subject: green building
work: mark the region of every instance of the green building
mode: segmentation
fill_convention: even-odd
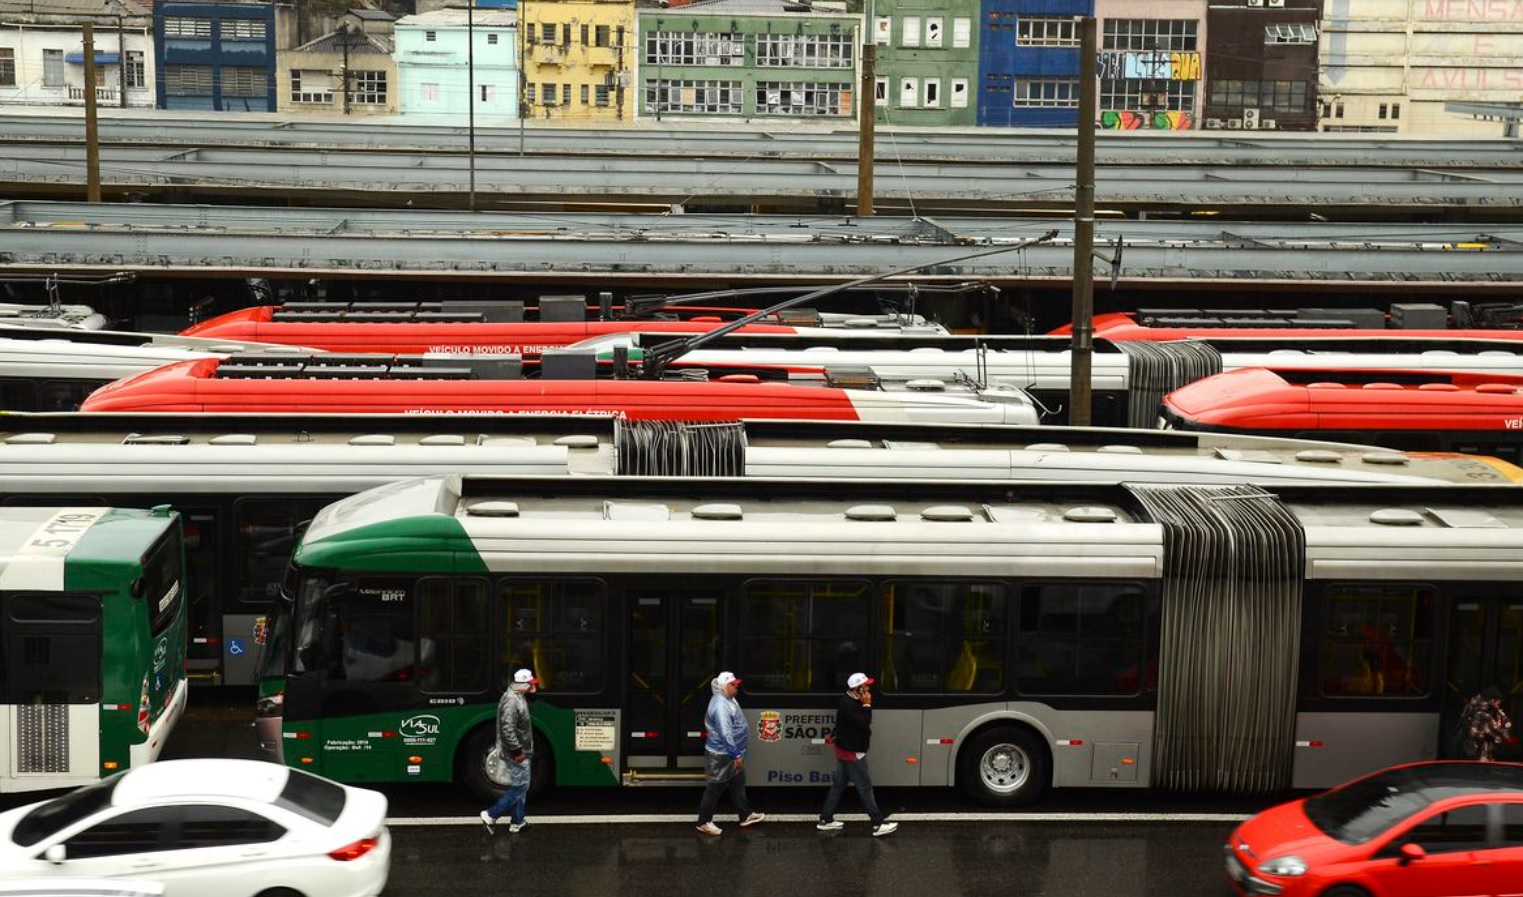
[[[868,13],[875,53],[875,121],[896,126],[956,127],[978,125],[975,95],[979,72],[978,26],[980,13],[979,0],[872,0]]]

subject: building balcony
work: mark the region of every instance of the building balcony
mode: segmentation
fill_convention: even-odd
[[[117,88],[98,87],[94,89],[97,103],[118,103],[120,96]],[[87,99],[86,88],[73,86],[68,86],[68,100],[82,102]]]
[[[567,60],[567,48],[557,44],[534,44],[532,48],[531,59],[537,64],[561,65]]]

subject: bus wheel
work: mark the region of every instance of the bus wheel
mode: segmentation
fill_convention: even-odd
[[[463,742],[457,761],[457,780],[468,793],[479,800],[492,802],[503,793],[504,787],[492,781],[486,772],[487,754],[495,744],[495,733],[491,724],[478,726]]]
[[[959,778],[966,792],[977,802],[986,806],[1005,807],[1033,802],[1045,792],[1050,775],[1048,756],[1041,743],[1029,730],[1015,727],[999,727],[976,734],[962,750],[959,762]]]
[[[302,892],[287,888],[276,888],[259,892],[258,897],[303,897]]]

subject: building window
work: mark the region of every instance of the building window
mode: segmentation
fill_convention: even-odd
[[[487,45],[497,45],[499,40],[499,35],[496,33],[487,33]]]
[[[969,104],[969,82],[967,78],[954,78],[950,83],[950,108],[967,108]]]
[[[757,115],[783,115],[846,116],[852,113],[851,97],[853,85],[849,83],[759,82],[755,90]]]
[[[919,83],[917,78],[906,77],[901,79],[900,86],[899,107],[904,108],[917,108],[919,101]]]
[[[939,78],[926,78],[923,87],[923,105],[928,108],[939,108],[941,105],[941,83]]]
[[[568,83],[562,85],[562,90],[561,105],[569,107],[572,101],[572,85]]]
[[[1080,92],[1078,79],[1019,79],[1014,82],[1012,100],[1015,107],[1026,107],[1078,108]]]
[[[875,79],[874,90],[874,96],[875,100],[878,105],[886,105],[888,98],[888,93],[889,81],[887,77],[878,75]]]
[[[585,83],[580,85],[580,103],[585,106],[590,103],[591,86]]]
[[[612,31],[611,26],[605,25],[596,25],[594,31],[594,46],[604,48],[611,47],[612,43]]]
[[[164,17],[164,37],[208,38],[212,37],[212,24],[210,18],[172,17]]]
[[[1104,32],[1101,50],[1155,51],[1160,50],[1192,51],[1197,49],[1197,20],[1143,19],[1107,19],[1104,23]]]
[[[1079,23],[1074,17],[1050,16],[1021,16],[1017,23],[1016,46],[1045,47],[1078,47],[1080,42]]]
[[[953,25],[952,48],[969,48],[971,44],[971,18],[953,18]]]
[[[489,84],[478,84],[479,91],[478,94],[480,103],[489,104],[495,101],[495,85]]]
[[[920,47],[921,39],[920,35],[921,27],[921,19],[917,16],[905,16],[902,21],[901,46],[906,47]]]
[[[440,95],[440,87],[439,83],[425,82],[420,84],[420,99],[425,102],[434,103],[439,101]]]
[[[553,23],[542,23],[540,27],[540,42],[546,44],[556,44],[556,25]]]
[[[646,112],[658,114],[662,112],[723,114],[739,115],[744,112],[742,87],[740,81],[696,80],[655,81],[647,80],[644,87]]]
[[[930,17],[925,20],[924,27],[924,46],[930,48],[941,48],[943,41],[943,19],[939,17]]]
[[[1265,44],[1293,44],[1302,45],[1317,43],[1317,30],[1315,25],[1311,23],[1278,23],[1265,26]]]
[[[855,66],[854,48],[855,40],[853,36],[831,35],[814,36],[807,35],[758,34],[756,38],[756,65],[763,67],[851,68]]]
[[[43,85],[47,87],[62,87],[64,83],[64,54],[62,49],[44,49],[42,53],[43,61]]]
[[[541,83],[541,105],[550,106],[557,104],[557,96],[558,92],[556,84],[551,82]]]
[[[1390,116],[1391,120],[1396,120],[1400,119],[1401,107],[1401,103],[1393,103],[1391,106],[1391,112]]]
[[[262,68],[227,66],[222,68],[222,95],[227,96],[260,97],[268,95],[267,70]]]
[[[351,77],[350,96],[352,104],[367,105],[387,105],[387,73],[383,70],[378,71],[354,71]]]
[[[1208,105],[1219,109],[1234,110],[1252,108],[1277,112],[1300,113],[1308,109],[1309,83],[1300,81],[1213,80],[1209,85]]]
[[[167,65],[164,69],[164,82],[166,94],[171,96],[202,95],[210,95],[212,91],[212,69],[208,66],[176,65]]]
[[[877,45],[887,46],[891,43],[892,27],[892,18],[887,16],[880,16],[875,18],[874,23],[874,43]]]
[[[599,84],[594,87],[594,105],[601,108],[605,108],[611,106],[611,87],[606,84]]]
[[[243,18],[223,19],[220,24],[220,32],[223,40],[236,40],[263,41],[266,37],[266,23],[262,20]]]
[[[429,30],[424,32],[424,38],[425,42],[436,42],[437,38],[437,32]]]
[[[1377,118],[1383,120],[1388,118],[1389,107],[1388,104],[1382,103],[1378,105],[1378,111]]]
[[[145,57],[143,51],[127,51],[126,56],[126,79],[128,88],[142,88],[146,86],[146,74]]]
[[[1134,79],[1101,79],[1100,108],[1110,110],[1122,109],[1149,112],[1176,111],[1190,111],[1195,109],[1198,81],[1173,81]]]
[[[0,86],[11,87],[16,86],[16,75],[15,52],[13,48],[0,48]]]
[[[742,35],[738,33],[708,33],[652,32],[647,34],[644,63],[658,65],[674,65],[737,66],[745,63],[745,43]]]
[[[324,71],[313,71],[291,70],[291,102],[301,104],[332,104],[334,100],[331,75]]]

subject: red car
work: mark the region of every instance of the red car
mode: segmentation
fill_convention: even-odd
[[[1495,897],[1523,894],[1523,764],[1440,761],[1399,766],[1380,771],[1311,797],[1276,806],[1249,819],[1232,832],[1225,846],[1227,876],[1237,894],[1291,897]]]

